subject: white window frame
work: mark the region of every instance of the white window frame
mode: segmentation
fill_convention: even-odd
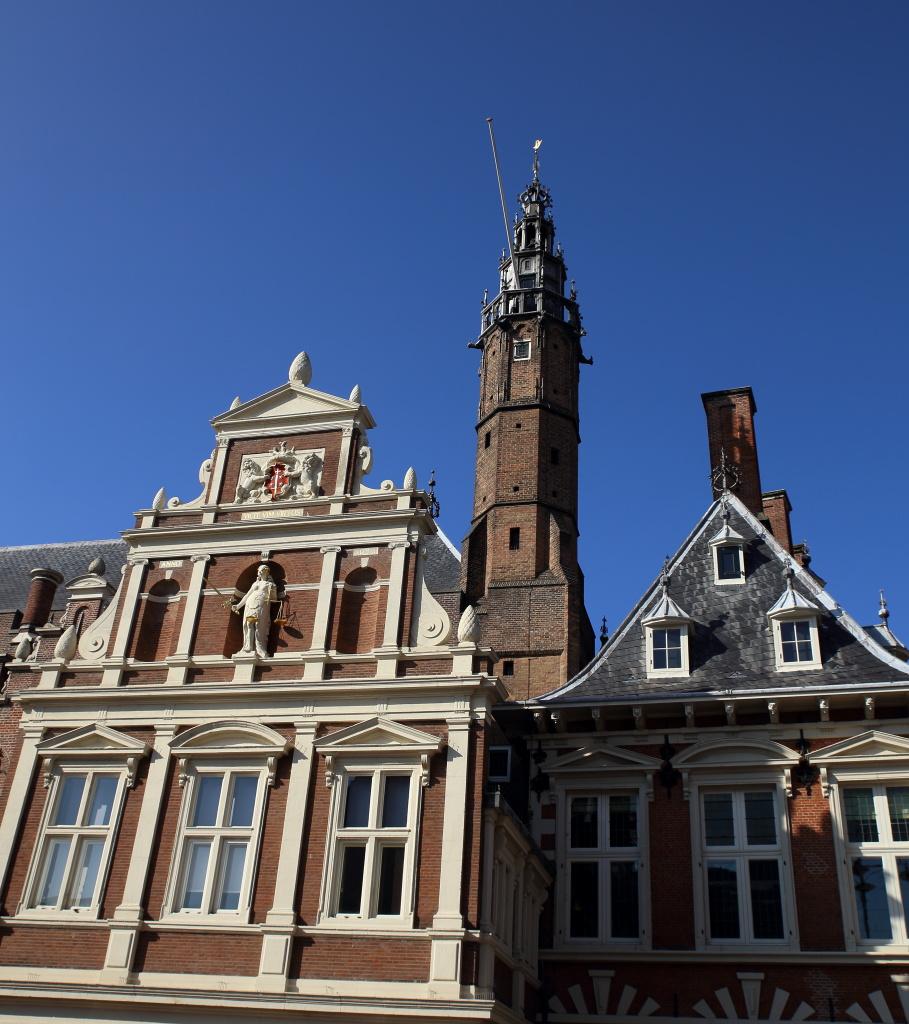
[[[560,875],[564,882],[564,891],[559,902],[561,940],[566,947],[575,948],[603,947],[614,948],[642,948],[647,940],[649,917],[649,885],[645,884],[649,871],[644,852],[647,848],[647,820],[650,816],[644,785],[622,785],[610,783],[608,787],[592,781],[567,786],[561,796]],[[638,937],[611,936],[610,867],[613,862],[634,862],[637,868],[638,888]],[[597,932],[595,936],[580,937],[571,935],[571,864],[591,861],[598,865],[598,889]],[[616,796],[632,796],[636,802],[637,844],[633,847],[611,847],[609,840],[609,801]],[[593,798],[597,800],[598,842],[596,849],[571,847],[571,805],[574,798]]]
[[[172,852],[161,919],[169,922],[203,926],[207,928],[249,923],[267,804],[268,789],[274,785],[278,760],[289,748],[291,742],[267,726],[239,721],[221,721],[196,726],[178,735],[170,744],[172,754],[178,757],[178,780],[183,792]],[[221,849],[234,838],[242,837],[248,843],[238,904],[235,910],[218,910],[214,905],[214,897],[220,885],[222,868]],[[224,826],[231,786],[227,776],[254,776],[258,779],[251,825],[242,827]],[[192,844],[212,839],[200,908],[183,908],[183,893]],[[216,826],[195,826],[191,824],[201,779],[212,775],[223,775]]]
[[[323,910],[318,920],[338,927],[412,929],[415,909],[416,870],[422,790],[419,765],[411,761],[359,759],[337,767],[334,779],[323,878]],[[400,913],[392,915],[378,914],[381,850],[386,846],[404,846]],[[350,846],[365,846],[360,912],[356,913],[341,913],[338,907],[343,865],[343,851]],[[382,828],[381,820],[385,780],[391,776],[402,776],[409,778],[407,818],[406,826]],[[368,825],[363,827],[344,827],[344,818],[349,780],[365,776],[371,777]]]
[[[795,614],[790,614],[778,616],[771,619],[772,624],[776,671],[781,672],[803,671],[821,668],[820,645],[817,617],[809,612],[802,612]],[[788,623],[806,622],[809,624],[812,659],[803,661],[789,662],[783,661],[783,643],[781,631],[781,624]]]
[[[693,876],[695,896],[696,947],[701,951],[733,951],[745,949],[789,950],[798,948],[798,935],[792,876],[791,840],[789,828],[786,779],[781,773],[744,773],[731,785],[726,772],[725,777],[705,778],[690,785],[690,806]],[[749,898],[746,893],[747,871],[740,868],[750,859],[778,859],[783,929],[783,939],[755,939],[751,935],[753,929]],[[709,890],[707,876],[707,859],[736,860],[741,866],[737,872],[740,932],[739,939],[725,938],[711,939],[709,932]],[[734,793],[734,819],[737,830],[741,827],[742,842],[733,847],[707,847],[702,797],[704,793]],[[776,821],[777,843],[772,846],[748,846],[744,836],[744,798],[739,793],[773,790]]]
[[[523,361],[530,361],[532,354],[532,342],[529,340],[520,338],[512,341],[512,362]],[[527,350],[526,355],[520,356],[516,354],[517,346],[520,345],[527,345]]]
[[[741,585],[746,582],[745,553],[743,543],[732,541],[724,541],[711,544],[713,555],[714,582],[716,586]],[[739,576],[725,579],[720,577],[720,549],[737,549],[739,559]]]
[[[325,783],[331,790],[328,825],[325,844],[319,906],[315,928],[326,930],[408,930],[413,929],[423,790],[430,783],[430,759],[442,748],[442,738],[382,716],[377,716],[325,735],[315,741],[315,748],[325,763]],[[349,776],[370,773],[410,775],[407,827],[382,829],[378,818],[381,795],[375,783],[370,787],[370,829],[345,829],[342,824]],[[405,844],[400,913],[396,915],[377,915],[379,858],[374,855],[385,839]],[[368,849],[364,864],[364,891],[368,880],[368,893],[361,901],[360,914],[337,914],[337,907],[342,871],[342,858],[336,854],[342,846],[356,840],[366,840]]]
[[[909,934],[901,901],[895,861],[898,856],[909,857],[909,842],[902,844],[890,838],[890,823],[885,790],[890,787],[909,787],[909,766],[904,764],[891,771],[873,771],[858,769],[842,768],[827,774],[839,873],[840,892],[847,948],[853,951],[890,953],[909,949]],[[854,856],[879,857],[883,862],[892,936],[891,939],[861,939],[852,876],[851,863]],[[878,843],[851,843],[848,838],[843,789],[870,788],[874,791],[875,807],[879,836]]]
[[[689,627],[687,622],[675,620],[660,621],[656,620],[648,623],[644,626],[646,641],[646,668],[648,678],[677,677],[686,677],[690,674],[689,649]],[[654,630],[671,630],[676,629],[680,630],[681,662],[681,667],[654,668]]]
[[[44,766],[43,784],[48,790],[17,912],[21,917],[77,919],[97,919],[100,913],[125,802],[126,790],[134,786],[139,763],[149,752],[149,745],[108,727],[96,724],[69,731],[38,743],[37,754]],[[86,776],[77,816],[78,823],[86,812],[96,777],[103,776],[113,777],[117,780],[107,826],[59,825],[52,824],[66,779],[75,775]],[[87,838],[103,838],[104,842],[90,904],[84,907],[66,906],[75,881],[76,851]],[[45,853],[52,839],[65,836],[72,837],[57,899],[54,906],[38,906],[37,901],[44,873]]]
[[[267,770],[261,762],[242,760],[231,763],[205,763],[189,767],[174,849],[174,854],[164,913],[182,918],[222,920],[248,923],[254,879],[256,875],[267,789]],[[246,843],[246,853],[237,909],[218,909],[216,903],[224,878],[226,849],[233,843]],[[254,777],[257,781],[252,820],[249,826],[233,827],[225,823],[229,810],[229,801],[237,777]],[[183,907],[192,848],[207,842],[210,849],[200,908]],[[192,822],[202,779],[216,777],[222,778],[215,824],[210,826],[193,826]]]

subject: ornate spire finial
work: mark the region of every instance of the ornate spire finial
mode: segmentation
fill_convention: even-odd
[[[659,578],[659,582],[664,594],[668,593],[668,588],[671,581],[671,575],[669,571],[670,559],[667,554],[664,559],[664,563],[661,570]]]
[[[882,624],[886,626],[890,615],[883,589],[880,589],[880,602],[878,614]]]
[[[533,182],[539,182],[539,150],[543,141],[542,139],[536,139],[533,146]]]
[[[795,573],[793,564],[791,559],[787,557],[784,564],[784,576],[786,580],[786,585],[789,590],[793,590],[793,580]]]
[[[721,493],[733,491],[739,486],[739,471],[737,466],[728,460],[725,449],[721,449],[719,464],[712,469],[711,476],[712,484],[715,490]]]
[[[440,516],[440,505],[436,496],[436,471],[432,468],[427,487],[427,493],[429,501],[429,510],[431,518],[436,519]]]
[[[606,616],[603,616],[600,631],[600,638],[601,646],[605,646],[609,638],[608,634],[607,621]]]

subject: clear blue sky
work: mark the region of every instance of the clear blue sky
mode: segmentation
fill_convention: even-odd
[[[807,538],[834,595],[862,621],[874,621],[878,586],[888,588],[895,630],[909,640],[906,342],[909,323],[909,4],[676,2],[469,4],[162,3],[4,1],[0,6],[0,326],[5,356],[0,420],[7,451],[0,528],[2,544],[114,536],[163,484],[170,495],[195,496],[197,466],[213,447],[208,418],[281,382],[296,351],[312,353],[315,387],[344,395],[358,382],[377,420],[375,480],[437,467],[444,528],[457,543],[467,528],[471,497],[477,354],[465,346],[477,333],[481,291],[494,285],[503,240],[484,118],[494,114],[510,200],[528,179],[531,140],[543,137],[542,176],[554,193],[556,225],[580,293],[593,366],[582,368],[581,546],[591,617],[616,624],[709,503],[708,465],[700,391],[750,384],[756,392],[763,486],[790,489],[796,539]]]

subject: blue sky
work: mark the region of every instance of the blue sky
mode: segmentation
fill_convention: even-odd
[[[0,9],[0,332],[5,353],[0,424],[7,446],[0,542],[10,544],[114,536],[163,484],[170,495],[195,496],[197,466],[213,447],[208,418],[281,382],[296,351],[311,352],[315,387],[344,395],[358,382],[375,416],[376,480],[437,467],[444,529],[458,543],[466,530],[471,502],[477,355],[465,346],[476,335],[482,289],[493,286],[503,238],[484,118],[494,114],[510,202],[528,179],[531,141],[543,137],[542,177],[554,194],[556,226],[579,290],[594,366],[582,368],[581,550],[591,617],[616,625],[710,501],[701,391],[750,384],[756,392],[763,487],[790,489],[795,538],[806,539],[834,595],[862,621],[874,621],[877,587],[887,588],[896,631],[909,638],[906,440],[909,229],[909,4],[653,2],[494,5],[241,3],[3,2]]]

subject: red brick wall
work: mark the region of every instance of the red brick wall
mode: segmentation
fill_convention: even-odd
[[[99,927],[35,926],[0,926],[0,962],[10,965],[35,966],[39,968],[82,969],[100,969],[103,965],[108,943],[108,929],[103,925]]]
[[[824,797],[819,786],[814,786],[810,797],[802,791],[788,802],[791,836],[793,871],[801,948],[807,950],[840,950],[844,948],[842,918],[832,820],[828,799]]]
[[[286,442],[288,448],[294,447],[303,451],[324,448],[324,461],[322,473],[321,488],[322,492],[329,495],[334,492],[337,478],[341,444],[341,430],[318,433],[300,434],[290,434],[284,437],[272,437],[256,439],[233,440],[229,442],[227,454],[227,463],[219,498],[219,502],[228,503],[234,500],[242,460],[245,456],[268,451],[282,441]]]
[[[392,939],[385,937],[378,939],[368,937],[302,936],[294,939],[289,973],[291,978],[331,978],[357,980],[424,982],[428,980],[431,943],[423,937]]]
[[[261,936],[232,933],[145,931],[138,938],[134,968],[136,972],[190,973],[243,976],[253,976],[258,974],[261,949]]]
[[[657,783],[654,788],[654,800],[650,802],[649,843],[652,931],[654,947],[664,949],[691,949],[695,946],[694,923],[694,909],[689,802],[685,800],[678,784],[669,794]]]

